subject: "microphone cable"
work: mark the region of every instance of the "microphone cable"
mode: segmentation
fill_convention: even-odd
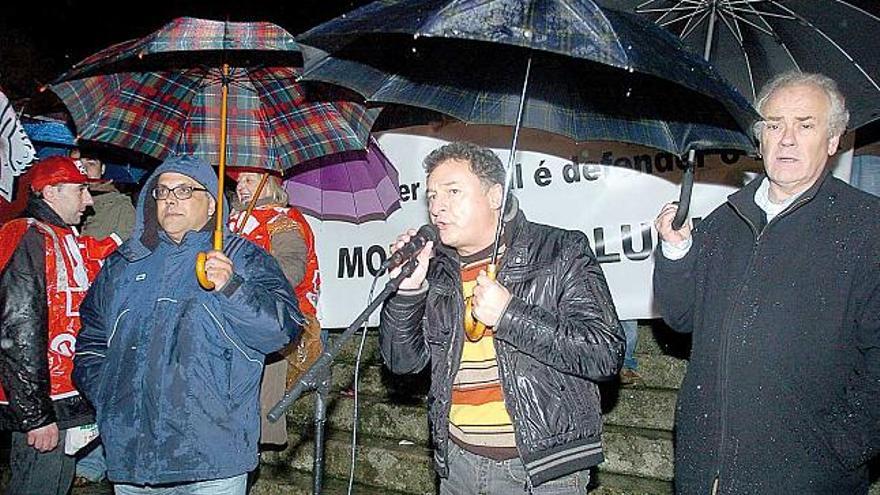
[[[362,327],[361,338],[354,366],[353,391],[353,403],[352,426],[350,457],[350,465],[347,495],[352,495],[357,455],[357,438],[359,418],[359,371],[364,347],[368,331],[369,318],[366,319]],[[379,276],[378,272],[373,278],[367,300],[367,306],[373,302],[374,292]]]

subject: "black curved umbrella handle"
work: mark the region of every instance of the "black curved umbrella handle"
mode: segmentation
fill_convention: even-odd
[[[691,198],[694,179],[694,168],[693,151],[689,155],[683,175],[680,193],[680,197],[678,203],[678,209],[672,223],[673,230],[679,230],[687,220]]]

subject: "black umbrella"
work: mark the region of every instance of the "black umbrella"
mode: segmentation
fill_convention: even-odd
[[[747,131],[757,115],[747,102],[729,86],[701,58],[688,52],[673,35],[633,15],[601,8],[589,0],[402,0],[375,2],[299,35],[305,63],[303,79],[337,84],[361,94],[369,103],[410,105],[441,112],[468,123],[514,125],[510,161],[514,156],[519,128],[541,129],[579,141],[611,140],[640,144],[682,155],[705,149],[732,149],[750,152],[754,147]],[[685,203],[688,199],[692,175],[686,174],[683,189]],[[682,220],[687,204],[681,204]]]
[[[776,74],[789,70],[823,73],[835,79],[846,98],[851,115],[850,128],[855,129],[880,118],[880,58],[877,54],[880,36],[880,2],[875,0],[644,0],[596,0],[611,8],[636,12],[679,36],[690,50],[707,58],[719,72],[747,98],[754,99],[761,87]]]

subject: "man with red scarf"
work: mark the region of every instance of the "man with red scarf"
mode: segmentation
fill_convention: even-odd
[[[68,429],[94,422],[93,411],[74,387],[71,378],[76,337],[80,327],[78,308],[90,284],[100,269],[100,261],[115,248],[116,242],[99,243],[90,238],[80,237],[72,225],[79,223],[84,210],[93,203],[88,187],[91,180],[68,157],[50,157],[36,164],[26,177],[30,185],[30,194],[24,215],[3,225],[0,231],[0,326],[0,429],[13,431],[10,459],[12,475],[7,493],[66,494],[74,475],[74,459],[64,454],[65,433]]]

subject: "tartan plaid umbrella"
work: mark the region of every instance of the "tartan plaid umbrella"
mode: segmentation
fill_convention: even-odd
[[[372,220],[385,219],[394,211],[400,208],[399,178],[397,170],[384,154],[373,139],[365,152],[353,152],[324,157],[302,165],[283,184],[290,197],[290,203],[305,212],[322,220],[339,220],[358,224]]]
[[[300,162],[333,153],[365,149],[369,132],[375,113],[350,102],[337,103],[312,99],[296,80],[300,58],[298,46],[289,33],[270,23],[231,23],[189,18],[178,18],[147,37],[117,44],[85,59],[50,85],[50,89],[60,97],[71,113],[81,138],[118,145],[162,159],[173,153],[194,155],[219,165],[218,210],[222,210],[223,191],[227,156],[234,165],[286,171]],[[221,215],[217,215],[213,235],[213,249],[222,251],[224,226]],[[200,253],[196,263],[196,273],[203,288],[213,288],[204,271],[205,253]]]
[[[162,159],[172,154],[191,154],[215,164],[220,163],[221,113],[223,87],[227,90],[227,133],[226,154],[229,165],[288,171],[300,163],[334,153],[366,149],[371,125],[378,112],[349,101],[330,101],[327,94],[318,94],[296,81],[302,61],[298,46],[291,35],[276,25],[261,22],[243,23],[212,21],[185,17],[176,19],[147,37],[114,45],[83,60],[48,86],[62,100],[72,115],[80,139],[109,143]],[[228,77],[222,74],[223,63],[230,65]]]

